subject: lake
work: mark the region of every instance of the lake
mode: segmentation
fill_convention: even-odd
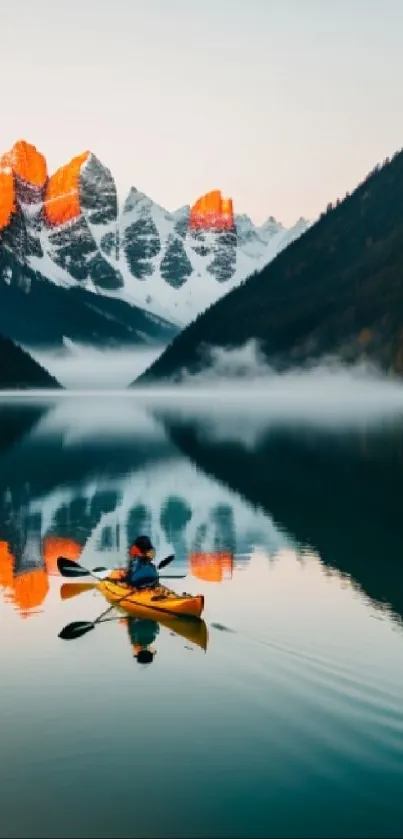
[[[382,402],[375,388],[370,399],[335,400],[327,415],[311,398],[298,412],[295,402],[254,402],[246,392],[231,403],[220,395],[90,395],[5,398],[0,407],[0,671],[1,677],[0,837],[94,837],[194,837],[200,839],[240,837],[401,837],[403,833],[403,515],[403,412],[400,397]],[[172,552],[176,558],[165,573],[187,575],[170,583],[176,590],[205,594],[204,624],[193,634],[176,627],[130,619],[117,609],[85,636],[67,641],[58,637],[62,627],[75,620],[95,620],[109,605],[98,591],[67,582],[57,573],[57,556],[66,556],[88,567],[125,565],[129,546],[139,532],[147,532],[155,542],[159,559]],[[154,655],[150,664],[139,664],[134,653],[142,645],[149,645]]]

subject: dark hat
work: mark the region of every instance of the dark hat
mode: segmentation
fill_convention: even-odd
[[[154,547],[149,537],[145,535],[140,535],[142,536],[138,536],[133,545],[138,548],[138,550],[145,554],[149,551],[154,550]]]

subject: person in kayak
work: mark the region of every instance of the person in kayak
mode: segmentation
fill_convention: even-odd
[[[130,550],[130,556],[125,579],[128,584],[135,588],[146,588],[159,586],[159,577],[157,569],[153,563],[155,555],[155,550],[148,536],[138,536]]]

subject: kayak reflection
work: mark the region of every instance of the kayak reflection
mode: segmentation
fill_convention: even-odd
[[[157,651],[155,645],[161,626],[169,630],[170,634],[179,636],[202,649],[206,652],[208,644],[208,632],[207,627],[203,619],[186,617],[170,616],[161,616],[158,620],[149,618],[135,617],[133,615],[122,618],[122,623],[126,623],[133,654],[138,663],[152,663]]]

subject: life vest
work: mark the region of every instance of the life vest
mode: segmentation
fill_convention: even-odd
[[[131,557],[128,568],[127,581],[131,586],[138,588],[158,585],[159,578],[157,570],[152,562],[141,554],[135,546],[130,551]]]

